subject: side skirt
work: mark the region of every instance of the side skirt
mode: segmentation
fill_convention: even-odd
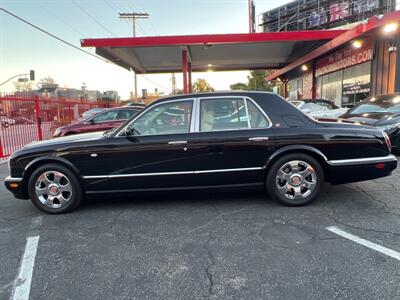
[[[213,189],[218,188],[216,189],[230,188],[253,187],[259,187],[264,186],[264,183],[260,182],[261,183],[251,183],[241,184],[221,185],[199,186],[179,187],[159,188],[137,189],[110,190],[90,191],[86,191],[85,194],[97,194],[118,193],[130,193],[139,192],[162,191],[169,191],[190,190],[209,189]]]

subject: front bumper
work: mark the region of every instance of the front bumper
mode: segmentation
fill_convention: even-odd
[[[339,184],[355,182],[369,180],[389,176],[397,166],[397,157],[392,155],[381,157],[374,157],[353,159],[335,160],[327,161],[328,169],[327,180],[332,184]]]
[[[23,179],[21,178],[14,178],[9,176],[5,178],[4,182],[6,187],[9,191],[13,193],[14,197],[18,199],[27,199],[29,198],[24,188],[23,181]]]

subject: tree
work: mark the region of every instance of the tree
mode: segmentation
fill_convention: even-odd
[[[248,90],[248,88],[247,84],[243,83],[237,83],[230,85],[230,89],[233,90]]]
[[[33,90],[32,83],[33,82],[27,81],[14,81],[13,83],[16,91],[19,92],[31,92]]]
[[[233,84],[230,86],[231,90],[245,90],[266,91],[272,91],[272,86],[268,85],[268,84],[265,79],[271,72],[271,70],[252,70],[254,71],[250,71],[250,75],[247,76],[248,82],[246,83],[239,83]]]
[[[54,79],[50,76],[46,76],[48,77],[45,77],[39,80],[38,85],[37,83],[37,87],[40,88],[38,89],[47,87],[51,86],[54,86],[56,84]]]
[[[214,88],[210,86],[210,84],[204,79],[197,79],[195,83],[192,86],[192,88],[193,92],[197,93],[202,92],[210,92],[214,91]]]

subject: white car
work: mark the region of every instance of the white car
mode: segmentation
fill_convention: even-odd
[[[327,100],[319,99],[306,99],[302,100],[298,100],[288,101],[292,104],[305,113],[310,115],[315,118],[336,118],[342,115],[347,112],[348,108],[340,108],[336,106],[333,102]]]
[[[5,127],[7,127],[11,125],[15,125],[15,123],[16,123],[14,119],[9,118],[5,116],[0,116],[1,125]]]

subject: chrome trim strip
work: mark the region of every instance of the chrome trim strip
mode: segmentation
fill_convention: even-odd
[[[333,160],[329,160],[326,162],[330,165],[335,166],[358,165],[376,163],[382,163],[386,162],[397,161],[397,160],[396,156],[392,155],[387,155],[389,156],[379,157],[360,158],[354,159]]]
[[[251,167],[249,168],[243,168],[227,169],[205,170],[192,171],[170,172],[147,173],[126,174],[106,175],[94,175],[82,176],[83,179],[105,179],[116,178],[137,177],[154,176],[177,175],[200,174],[215,173],[226,172],[230,172],[251,171],[264,169],[261,167]]]
[[[227,131],[248,130],[267,129],[272,128],[273,124],[271,120],[263,109],[259,106],[257,102],[251,98],[247,96],[239,95],[227,95],[225,96],[204,96],[200,98],[197,98],[199,104],[198,105],[198,112],[197,110],[198,115],[195,117],[198,119],[196,124],[195,131],[196,132],[210,132]],[[201,112],[200,103],[202,100],[217,99],[223,99],[225,98],[229,99],[236,98],[240,98],[244,100],[245,106],[248,122],[248,128],[233,129],[227,130],[227,129],[208,131],[201,131],[200,128],[200,114]],[[267,127],[259,128],[251,128],[249,115],[248,112],[247,105],[247,101],[250,101],[261,113],[267,120],[268,121],[268,125]]]
[[[268,116],[266,112],[262,109],[256,101],[251,98],[247,96],[245,96],[246,99],[251,101],[256,107],[264,116],[267,120],[268,120],[269,124],[267,127],[263,128],[251,128],[254,129],[263,129],[267,128],[267,129],[272,127],[273,125],[272,121],[271,120]]]
[[[6,182],[20,182],[24,179],[22,178],[14,178],[10,176],[8,176],[3,180]]]

